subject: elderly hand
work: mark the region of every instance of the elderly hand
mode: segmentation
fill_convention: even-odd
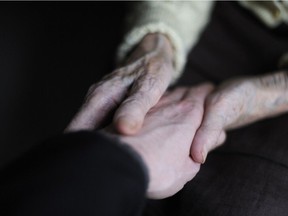
[[[126,66],[118,69],[108,75],[101,81],[91,86],[88,92],[85,102],[65,131],[88,130],[92,130],[99,127],[108,116],[117,109],[114,118],[114,123],[118,132],[125,134],[135,134],[141,128],[145,116],[149,109],[155,105],[166,90],[171,80],[172,74],[174,73],[173,58],[173,50],[169,41],[164,35],[158,34],[148,34],[142,41],[134,51],[128,60]]]
[[[209,83],[191,88],[180,88],[165,94],[161,99],[158,104],[149,111],[144,121],[143,127],[135,136],[129,136],[117,135],[123,143],[127,144],[140,154],[148,168],[149,176],[149,184],[147,194],[149,198],[164,198],[172,195],[179,191],[185,184],[185,183],[193,178],[199,170],[200,164],[193,161],[190,156],[190,148],[195,133],[201,123],[203,115],[205,98],[211,91],[213,87]]]
[[[283,72],[271,74],[259,77],[246,78],[231,80],[223,84],[207,97],[204,117],[200,127],[197,131],[191,147],[191,154],[195,162],[204,163],[208,152],[223,143],[226,137],[225,132],[227,130],[237,128],[267,117],[271,117],[282,113],[288,110],[288,82],[287,74]]]

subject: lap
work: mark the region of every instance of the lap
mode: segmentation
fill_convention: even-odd
[[[287,166],[280,164],[264,158],[242,153],[224,153],[214,152],[207,158],[207,162],[202,166],[201,170],[195,178],[187,184],[183,190],[175,196],[165,200],[160,201],[148,202],[145,215],[183,215],[224,216],[222,215],[245,216],[287,215],[288,206],[288,188],[286,181],[288,174]]]

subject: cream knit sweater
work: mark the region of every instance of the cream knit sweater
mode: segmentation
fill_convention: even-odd
[[[209,20],[214,1],[144,1],[140,2],[135,2],[131,11],[127,18],[127,25],[128,29],[123,41],[118,50],[117,56],[119,61],[122,61],[133,47],[137,45],[142,39],[146,35],[150,33],[163,33],[170,39],[175,51],[174,61],[175,67],[175,73],[172,82],[176,80],[181,74],[186,62],[187,54],[196,43],[202,31],[205,27]],[[272,28],[277,26],[284,21],[288,24],[288,2],[284,1],[280,2],[276,0],[274,1],[265,2],[239,1],[242,6],[254,12],[268,27]],[[279,60],[280,63],[288,63],[288,58],[285,54],[282,59]]]

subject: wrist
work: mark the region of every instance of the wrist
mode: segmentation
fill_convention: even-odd
[[[174,52],[173,47],[170,41],[164,34],[158,33],[153,33],[155,34],[150,34],[146,35],[138,45],[133,51],[129,57],[126,63],[130,63],[140,58],[150,54],[155,55],[156,55],[159,60],[164,62],[165,63],[174,65]]]
[[[174,51],[171,43],[169,39],[163,34],[157,33],[153,33],[155,34],[149,34],[144,37],[139,46],[140,49],[147,53],[150,52],[154,52],[156,51],[160,55],[167,59],[167,61],[173,61],[174,55]]]
[[[151,165],[151,161],[149,157],[149,148],[148,150],[144,148],[143,147],[139,141],[139,138],[136,138],[132,136],[120,136],[120,142],[128,146],[140,157],[142,162],[146,169],[145,169],[147,177],[149,180],[150,183],[151,179],[151,171],[152,167]]]
[[[141,147],[141,145],[142,144],[138,143],[138,139],[136,139],[132,136],[120,136],[120,139],[119,139],[121,143],[126,143],[124,144],[128,146],[132,149],[141,157],[143,161],[146,165],[147,166],[148,166],[145,155],[145,153]]]

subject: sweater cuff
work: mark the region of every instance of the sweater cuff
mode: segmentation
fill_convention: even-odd
[[[178,35],[171,27],[166,24],[162,22],[157,22],[155,23],[145,24],[145,25],[138,27],[134,29],[126,35],[123,42],[118,49],[117,56],[117,61],[120,62],[124,60],[127,56],[127,55],[147,34],[152,33],[161,33],[166,35],[171,42],[172,45],[174,49],[174,61],[175,73],[172,77],[172,83],[174,83],[181,74],[182,71],[184,67],[185,63],[186,54],[184,46],[181,39]]]

